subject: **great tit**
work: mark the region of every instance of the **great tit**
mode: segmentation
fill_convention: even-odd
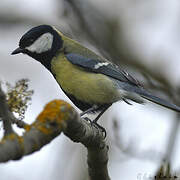
[[[61,88],[74,104],[83,111],[81,115],[94,112],[100,112],[94,121],[96,122],[103,113],[115,102],[122,100],[128,103],[131,100],[140,103],[144,102],[143,98],[173,110],[180,112],[180,107],[166,101],[149,93],[136,79],[126,72],[121,70],[118,66],[101,57],[79,43],[65,36],[55,28],[49,25],[41,25],[33,28],[24,34],[20,40],[18,48],[12,52],[12,55],[22,53],[29,55],[47,68],[52,74]]]

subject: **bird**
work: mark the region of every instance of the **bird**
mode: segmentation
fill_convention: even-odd
[[[148,100],[155,103],[180,113],[180,107],[154,95],[144,88],[142,84],[134,77],[125,71],[120,69],[120,67],[109,61],[105,58],[95,53],[78,42],[66,36],[61,32],[57,30],[54,26],[48,25],[40,25],[35,27],[34,27],[25,33],[20,39],[18,48],[11,53],[13,55],[21,53],[28,55],[39,62],[48,69],[64,92],[73,103],[82,111],[81,116],[90,113],[99,113],[93,122],[96,123],[103,113],[114,103],[118,101],[124,101],[129,104],[131,104],[129,100],[139,103],[145,103],[144,99]]]

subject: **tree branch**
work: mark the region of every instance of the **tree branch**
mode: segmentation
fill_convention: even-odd
[[[54,100],[46,105],[43,111],[39,115],[33,124],[29,125],[25,124],[25,132],[23,136],[19,136],[13,132],[5,136],[0,143],[0,162],[5,162],[9,160],[16,160],[21,158],[26,155],[30,154],[41,149],[44,145],[48,143],[62,132],[67,136],[73,141],[82,143],[86,147],[88,151],[88,158],[89,172],[90,178],[94,180],[98,179],[108,180],[110,179],[108,173],[107,167],[108,159],[108,147],[104,141],[103,132],[94,125],[85,120],[80,118],[77,112],[67,103],[61,100]]]
[[[90,123],[89,125],[88,121],[86,121],[83,119],[77,118],[77,114],[76,113],[76,118],[72,118],[68,120],[67,126],[64,130],[64,134],[68,136],[72,141],[81,143],[87,148],[88,152],[88,161],[87,159],[88,165],[88,169],[90,177],[93,180],[99,180],[101,179],[106,180],[110,180],[110,178],[108,174],[107,166],[108,160],[108,149],[109,149],[104,140],[103,134],[104,133],[97,128],[97,127]]]

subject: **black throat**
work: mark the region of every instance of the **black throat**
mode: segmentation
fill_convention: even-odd
[[[39,62],[43,65],[50,71],[51,71],[51,62],[54,56],[54,54],[50,51],[47,52],[39,54],[35,53],[27,52],[25,53],[27,54],[38,61]]]

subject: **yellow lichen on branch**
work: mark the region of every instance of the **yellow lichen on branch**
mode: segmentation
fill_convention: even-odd
[[[62,100],[54,100],[47,104],[44,109],[39,115],[36,119],[35,122],[30,125],[25,125],[25,131],[22,136],[18,136],[13,130],[10,134],[4,136],[2,140],[0,142],[0,162],[5,162],[9,160],[15,160],[39,150],[45,145],[47,144],[57,136],[63,131],[63,129],[67,127],[68,120],[74,118],[73,111],[74,113],[73,108],[69,104]]]
[[[9,134],[3,137],[3,138],[0,143],[3,143],[7,140],[15,140],[19,139],[20,135],[19,137],[16,133],[13,133]]]
[[[46,105],[44,109],[39,115],[36,120],[32,125],[32,126],[36,128],[42,132],[46,134],[49,134],[53,131],[52,126],[58,126],[58,128],[62,128],[63,122],[65,120],[69,117],[69,113],[72,109],[71,105],[62,100],[53,100]]]

